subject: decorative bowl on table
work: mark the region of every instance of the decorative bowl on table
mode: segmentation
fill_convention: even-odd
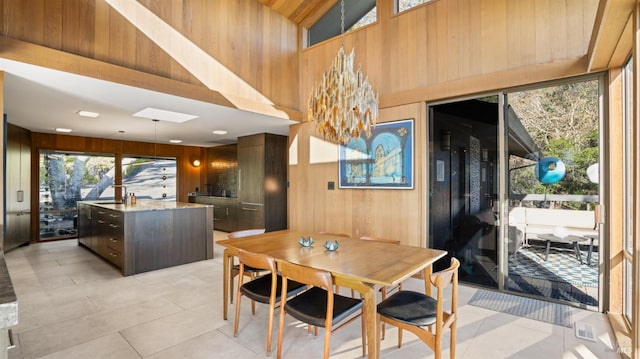
[[[339,246],[339,245],[337,240],[333,241],[331,240],[329,240],[324,243],[324,245],[325,249],[331,252],[337,250]]]
[[[300,245],[304,247],[310,247],[314,242],[313,238],[310,236],[306,237],[301,237],[298,242],[299,242]]]

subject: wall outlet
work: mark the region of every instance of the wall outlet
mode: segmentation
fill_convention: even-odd
[[[335,188],[335,182],[331,181],[329,181],[328,184],[328,190],[334,190]]]

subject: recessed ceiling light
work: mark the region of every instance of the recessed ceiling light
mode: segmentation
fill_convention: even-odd
[[[193,115],[170,111],[154,108],[148,107],[132,115],[135,117],[139,117],[157,120],[159,120],[177,123],[182,123],[199,117],[200,116]]]
[[[225,130],[215,130],[214,129],[213,134],[219,135],[223,135],[229,133]]]
[[[68,133],[72,132],[72,129],[64,128],[55,128],[55,131],[58,132],[64,133]]]
[[[85,117],[95,118],[99,116],[99,113],[88,111],[81,110],[76,113],[79,115]]]
[[[177,144],[179,143],[182,143],[182,140],[177,140],[177,139],[175,140],[171,140],[168,142]]]

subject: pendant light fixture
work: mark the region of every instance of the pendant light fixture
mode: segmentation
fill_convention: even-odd
[[[368,82],[368,78],[364,78],[359,67],[357,72],[353,72],[354,56],[353,48],[348,56],[344,52],[344,0],[341,0],[341,46],[330,68],[324,73],[321,81],[311,92],[309,100],[309,121],[315,122],[316,128],[326,138],[345,144],[353,138],[357,138],[364,133],[368,138],[370,134],[370,128],[376,124],[378,117],[378,96]]]

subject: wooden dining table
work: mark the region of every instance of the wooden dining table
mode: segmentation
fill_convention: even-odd
[[[227,319],[228,304],[231,282],[231,271],[234,258],[240,249],[251,252],[269,255],[280,261],[284,261],[328,271],[332,274],[335,284],[341,287],[349,288],[359,292],[364,301],[364,309],[367,334],[367,352],[370,358],[378,358],[380,349],[380,334],[379,325],[376,319],[377,291],[383,286],[391,286],[396,285],[417,273],[423,272],[424,277],[430,275],[432,270],[432,264],[446,255],[446,251],[412,246],[361,240],[327,234],[307,233],[291,230],[282,230],[253,236],[216,241],[225,248],[223,262],[223,318]],[[326,250],[323,245],[328,240],[337,240],[340,248],[331,252]],[[299,244],[299,238],[310,236],[315,240],[311,247],[304,247]],[[425,283],[425,292],[431,295],[431,286]]]

